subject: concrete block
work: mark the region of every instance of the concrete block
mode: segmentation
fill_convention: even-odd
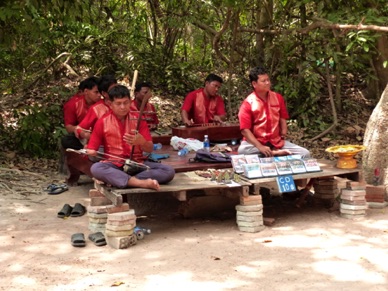
[[[369,208],[376,209],[380,209],[384,208],[388,206],[388,202],[384,201],[386,202],[380,203],[382,202],[367,202]]]
[[[245,212],[241,211],[236,211],[236,217],[239,216],[262,216],[263,212],[262,210],[258,211]]]
[[[108,216],[108,214],[106,213],[100,213],[88,212],[87,214],[89,218],[104,219],[105,217],[105,220]]]
[[[254,212],[261,211],[263,209],[263,205],[261,204],[259,205],[236,205],[235,209],[238,211],[245,212]]]
[[[92,197],[90,202],[90,206],[101,206],[112,205],[112,201],[109,199],[105,197]]]
[[[352,214],[340,213],[340,216],[344,218],[355,220],[363,219],[365,218],[365,214],[353,215]]]
[[[106,237],[107,244],[111,247],[115,249],[125,249],[131,246],[132,246],[136,245],[137,241],[136,235],[129,235],[131,236],[117,237]]]
[[[341,199],[341,203],[343,204],[354,205],[366,205],[366,203],[367,203],[365,199],[363,200],[351,200]]]
[[[112,237],[112,236],[115,237],[121,237],[128,236],[132,235],[134,231],[133,229],[129,230],[119,231],[114,231],[106,229],[105,232],[105,236]]]
[[[260,226],[252,227],[238,226],[239,231],[243,232],[256,233],[261,231],[266,227],[264,225]]]
[[[90,198],[95,197],[105,197],[104,194],[103,194],[99,191],[96,189],[90,189],[89,192],[89,196]]]
[[[91,223],[106,224],[107,220],[107,218],[95,218],[89,217],[89,222]]]
[[[124,212],[113,213],[109,213],[108,216],[108,220],[111,221],[129,220],[134,219],[136,218],[135,211],[132,209],[129,210]]]
[[[129,211],[130,207],[129,209],[129,205],[128,203],[124,203],[118,206],[112,205],[110,205],[106,206],[106,210],[108,213],[112,213],[123,212]]]
[[[262,204],[262,199],[261,195],[251,195],[247,196],[240,196],[240,204],[243,205],[253,205]]]
[[[352,205],[340,203],[340,210],[342,211],[343,209],[352,210],[364,210],[368,208],[369,207],[365,204],[366,205]]]
[[[340,213],[342,214],[355,215],[365,215],[366,213],[366,211],[364,210],[354,210],[344,209],[340,209]]]
[[[132,224],[120,225],[119,226],[107,224],[105,226],[106,230],[113,231],[124,231],[133,230],[135,228],[136,224]]]
[[[237,215],[236,218],[237,224],[239,221],[252,222],[261,222],[262,225],[263,223],[263,219],[262,215],[250,216]]]
[[[357,195],[357,197],[364,196],[366,195],[366,191],[364,190],[355,190],[345,189],[341,189],[341,195],[352,196],[356,197]]]
[[[373,186],[375,185],[367,185],[366,188],[366,195],[373,195],[371,194],[377,195],[381,195],[385,197],[385,186],[383,185]]]
[[[348,195],[342,194],[341,193],[340,198],[344,200],[357,201],[364,201],[366,197],[361,195],[362,196],[358,196]]]
[[[366,186],[366,183],[353,181],[347,181],[346,184],[346,188],[352,190],[365,190]]]
[[[120,220],[109,220],[108,218],[107,223],[108,225],[117,226],[129,225],[133,225],[136,224],[136,219]]]
[[[98,214],[107,213],[107,211],[106,206],[87,206],[87,212],[89,213],[93,213]]]
[[[105,233],[105,224],[94,223],[90,223],[89,221],[88,230],[93,233],[96,232],[100,232]]]

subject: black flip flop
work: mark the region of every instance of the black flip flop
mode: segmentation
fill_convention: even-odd
[[[71,236],[71,244],[75,247],[84,247],[86,244],[85,238],[83,233],[76,233]]]
[[[82,204],[78,203],[77,202],[71,212],[70,216],[73,217],[77,217],[81,216],[85,214],[86,209]]]
[[[61,210],[57,213],[57,217],[62,218],[70,216],[70,213],[71,215],[73,209],[69,204],[65,204]]]
[[[68,190],[68,186],[66,184],[63,184],[59,185],[50,185],[51,187],[48,193],[50,195],[55,195],[60,194]]]
[[[89,234],[88,238],[97,246],[102,246],[106,245],[106,242],[104,234],[101,232],[97,232],[95,233]]]

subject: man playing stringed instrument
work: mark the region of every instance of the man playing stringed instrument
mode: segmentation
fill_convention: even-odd
[[[161,184],[168,183],[173,179],[175,172],[172,167],[159,163],[144,161],[143,152],[152,152],[153,148],[153,142],[146,122],[141,119],[144,103],[139,113],[130,112],[130,106],[131,102],[128,88],[122,85],[118,85],[109,90],[109,96],[111,103],[111,111],[99,119],[95,125],[89,141],[86,147],[86,153],[92,156],[96,156],[100,145],[104,145],[104,152],[106,159],[92,165],[91,170],[94,177],[113,186],[120,188],[133,187],[146,188],[159,190]],[[134,174],[129,174],[123,171],[124,162],[127,158],[137,163],[142,163],[148,167],[148,169],[138,167],[138,173]]]
[[[132,101],[130,110],[133,111],[139,111],[141,106],[141,104],[144,98],[148,98],[149,99],[152,95],[152,87],[150,83],[145,82],[136,84],[134,92],[136,98]],[[159,120],[154,105],[149,102],[147,102],[145,106],[143,115],[150,129],[151,130],[152,130],[156,129],[159,123]]]
[[[191,126],[195,124],[222,123],[226,118],[226,114],[224,102],[222,98],[218,93],[223,81],[221,77],[214,74],[209,74],[205,80],[205,84],[204,87],[191,92],[186,96],[181,109],[181,114],[182,120],[185,125]]]

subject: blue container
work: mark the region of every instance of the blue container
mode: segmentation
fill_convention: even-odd
[[[162,149],[162,144],[160,143],[155,144],[153,146],[153,150],[158,150]]]
[[[182,148],[182,149],[178,151],[178,156],[183,156],[187,155],[189,151],[188,150],[187,148]]]
[[[204,151],[205,150],[208,152],[210,152],[210,141],[207,134],[206,136],[205,134],[203,144]]]

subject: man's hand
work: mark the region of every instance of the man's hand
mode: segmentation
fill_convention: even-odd
[[[145,138],[140,134],[139,133],[135,133],[131,134],[125,133],[123,138],[125,142],[126,142],[131,145],[139,145],[141,146],[145,144],[146,142]]]
[[[190,119],[185,119],[187,120],[184,120],[185,125],[190,126],[194,124],[194,121],[192,119],[188,120]]]
[[[91,156],[97,156],[97,151],[96,150],[88,149],[83,149],[86,151],[86,155]]]
[[[271,151],[270,147],[262,145],[261,145],[257,147],[260,152],[261,153],[265,155],[267,157],[271,157],[273,156],[272,149]]]
[[[221,117],[217,115],[215,115],[213,121],[217,123],[223,123],[223,121]]]

